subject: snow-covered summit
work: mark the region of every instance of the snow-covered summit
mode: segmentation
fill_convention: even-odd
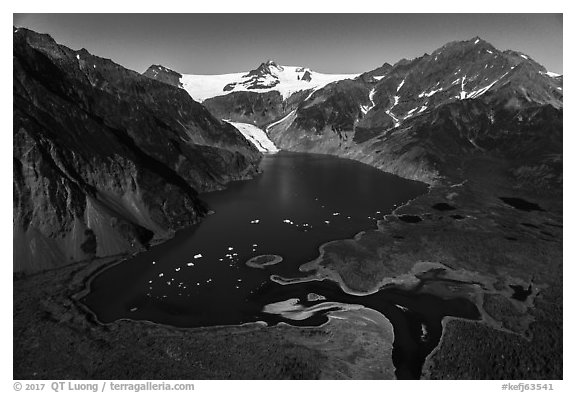
[[[214,75],[181,74],[179,81],[176,85],[186,90],[193,99],[200,102],[213,97],[240,91],[249,91],[261,93],[271,91],[278,91],[284,99],[299,91],[321,88],[330,83],[344,79],[355,79],[359,74],[324,74],[313,71],[306,67],[294,66],[282,66],[273,61],[269,60],[253,70],[235,73]],[[161,76],[162,70],[157,66],[148,76],[158,80]],[[174,72],[164,67],[169,72]]]

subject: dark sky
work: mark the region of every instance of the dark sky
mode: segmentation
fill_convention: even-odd
[[[449,41],[469,39],[478,35],[499,49],[513,49],[526,53],[553,72],[562,73],[562,14],[556,14],[129,14],[14,14],[14,24],[52,35],[58,42],[75,49],[85,48],[95,55],[109,58],[126,67],[142,73],[150,64],[161,64],[182,73],[213,74],[250,70],[265,60],[272,59],[283,65],[299,65],[309,67],[316,71],[330,73],[358,73],[375,68],[385,62],[393,63],[403,58],[411,59],[431,52]]]

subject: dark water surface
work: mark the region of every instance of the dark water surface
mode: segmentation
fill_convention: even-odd
[[[399,205],[425,192],[426,185],[387,174],[364,164],[331,156],[282,152],[264,157],[261,166],[263,173],[253,180],[232,183],[226,190],[201,195],[216,213],[207,217],[201,224],[180,232],[175,238],[99,273],[91,282],[91,292],[81,300],[105,323],[123,318],[146,320],[182,327],[233,325],[261,320],[271,324],[282,321],[297,325],[313,326],[326,322],[326,309],[303,321],[288,320],[281,316],[261,312],[265,305],[297,297],[304,306],[323,303],[306,299],[308,292],[323,295],[327,301],[363,305],[381,312],[393,323],[395,335],[394,358],[398,378],[418,378],[424,358],[437,343],[441,333],[441,318],[446,315],[478,318],[477,309],[467,301],[449,301],[427,295],[395,290],[382,290],[370,296],[355,296],[344,293],[334,282],[318,281],[282,285],[269,281],[272,274],[288,277],[298,277],[298,266],[317,257],[319,245],[332,240],[349,238],[362,230],[375,228],[376,221]],[[281,263],[261,269],[245,266],[246,260],[261,254],[275,254],[284,258]]]

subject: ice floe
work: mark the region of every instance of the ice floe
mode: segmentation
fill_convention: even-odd
[[[363,306],[354,304],[347,304],[335,302],[327,302],[316,304],[310,307],[307,307],[299,303],[299,298],[291,298],[286,300],[266,305],[262,310],[264,313],[281,315],[282,317],[293,320],[303,320],[308,318],[320,311],[330,309],[337,309],[342,311],[360,309],[364,308]]]

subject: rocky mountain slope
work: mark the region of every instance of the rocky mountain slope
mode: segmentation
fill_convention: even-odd
[[[258,125],[269,123],[295,108],[313,92],[331,83],[339,80],[357,78],[357,74],[324,74],[316,72],[304,67],[292,66],[282,66],[273,61],[266,61],[251,71],[237,73],[217,75],[201,75],[181,74],[160,65],[152,65],[143,75],[186,90],[190,96],[199,101],[217,118]]]
[[[422,377],[434,379],[563,379],[563,361],[562,80],[522,53],[497,50],[478,38],[446,45],[430,55],[385,65],[352,79],[294,92],[287,98],[273,86],[261,91],[233,91],[203,101],[214,117],[187,96],[179,74],[156,65],[157,81],[149,80],[104,59],[56,45],[50,38],[19,29],[14,38],[14,211],[15,271],[33,271],[74,260],[138,249],[188,223],[197,221],[206,211],[195,191],[220,187],[225,181],[253,174],[259,155],[232,126],[215,119],[251,124],[249,131],[257,144],[263,137],[254,127],[261,127],[280,148],[334,154],[363,161],[388,171],[434,184],[427,193],[407,203],[352,239],[337,240],[320,246],[320,257],[301,267],[311,275],[335,280],[356,292],[369,292],[383,285],[413,281],[421,292],[455,300],[464,298],[477,304],[482,321],[444,319],[441,343],[426,359]],[[382,378],[381,367],[392,362],[388,338],[382,339],[382,329],[366,323],[366,315],[333,319],[317,328],[251,325],[186,330],[127,320],[101,326],[76,300],[86,289],[88,277],[119,258],[113,257],[68,266],[14,280],[14,378],[183,378],[187,379],[228,378]]]
[[[562,77],[553,74],[524,54],[510,51],[501,52],[483,40],[476,38],[468,41],[450,43],[432,53],[410,61],[404,60],[390,67],[386,66],[365,74],[352,81],[338,81],[315,92],[286,117],[267,126],[268,134],[278,147],[289,150],[322,152],[358,159],[387,171],[409,178],[434,183],[447,176],[456,176],[462,167],[461,160],[474,153],[502,154],[506,156],[535,161],[534,146],[551,164],[556,160],[549,155],[560,155],[562,150]]]
[[[263,127],[276,146],[286,150],[325,153],[356,159],[401,176],[433,184],[447,177],[461,178],[462,160],[473,154],[494,154],[518,160],[517,171],[534,178],[561,179],[562,111],[563,104],[562,77],[548,71],[528,56],[511,50],[501,51],[476,36],[470,40],[449,43],[430,54],[411,60],[402,60],[393,65],[387,63],[352,79],[342,79],[317,88],[299,86],[300,90],[286,96],[277,91],[238,91],[206,99],[203,103],[216,117]],[[254,79],[267,74],[274,64],[265,63],[249,75]],[[155,77],[160,79],[171,73],[167,70]],[[187,89],[192,96],[196,94],[190,85]]]
[[[249,177],[256,173],[261,154],[232,126],[217,119],[181,89],[150,79],[103,58],[96,57],[84,50],[75,51],[56,43],[50,36],[15,27],[13,38],[13,104],[14,272],[33,272],[84,259],[140,250],[153,241],[171,236],[176,230],[194,223],[207,213],[207,208],[198,197],[198,192],[221,188],[227,181]]]

